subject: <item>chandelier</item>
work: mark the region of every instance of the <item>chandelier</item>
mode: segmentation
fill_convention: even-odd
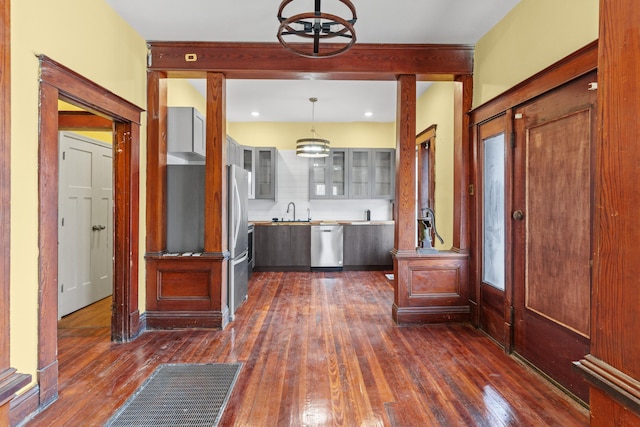
[[[277,35],[279,42],[288,50],[296,54],[309,58],[322,57],[330,57],[338,55],[350,49],[356,41],[356,34],[353,26],[357,20],[355,8],[350,0],[334,0],[345,6],[350,12],[352,18],[349,19],[321,11],[321,0],[314,0],[315,4],[314,11],[301,13],[288,17],[283,16],[284,9],[295,0],[283,0],[279,8],[277,17],[280,23]],[[311,43],[292,43],[288,40],[298,37],[307,40]],[[320,43],[332,39],[338,40],[343,43],[324,44]]]
[[[297,140],[296,145],[296,155],[302,157],[318,158],[319,157],[326,157],[330,154],[329,140],[316,137],[314,121],[314,112],[315,102],[317,102],[317,98],[313,97],[308,99],[312,104],[312,126],[311,130],[312,136],[311,138],[302,138]]]

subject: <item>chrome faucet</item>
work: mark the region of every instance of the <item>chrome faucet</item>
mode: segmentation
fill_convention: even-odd
[[[293,206],[293,221],[297,220],[296,219],[295,210],[295,203],[290,201],[287,207],[286,213],[289,213],[290,211],[290,207]]]

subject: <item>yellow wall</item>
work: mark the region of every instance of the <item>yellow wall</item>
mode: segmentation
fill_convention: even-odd
[[[11,200],[11,366],[36,378],[37,357],[38,259],[38,177],[37,160],[38,138],[38,96],[39,64],[36,55],[44,54],[142,108],[146,108],[146,42],[118,17],[103,0],[67,0],[63,1],[37,0],[19,0],[11,3],[11,73],[12,77]],[[144,189],[146,148],[144,142],[141,147],[140,242],[140,302],[144,303],[144,267],[145,193]],[[141,140],[146,141],[145,127],[143,124]]]
[[[444,245],[436,240],[433,245],[438,249],[451,249],[453,241],[453,197],[454,185],[453,181],[454,135],[454,82],[434,82],[417,101],[416,124],[417,124],[416,135],[433,124],[437,125],[436,132],[435,186],[434,205],[437,230],[444,240]]]
[[[522,0],[510,13],[493,28],[476,44],[474,66],[474,106],[480,105],[598,38],[599,0]]]
[[[356,122],[352,123],[315,123],[316,137],[330,140],[331,147],[395,148],[395,123],[383,123]],[[295,150],[296,141],[301,138],[311,137],[311,123],[289,123],[247,122],[237,123],[229,122],[227,128],[227,133],[239,143],[243,145],[256,146],[274,146],[281,150]]]
[[[206,116],[206,100],[186,79],[176,78],[169,78],[167,86],[167,106],[184,107],[194,107],[202,114]]]

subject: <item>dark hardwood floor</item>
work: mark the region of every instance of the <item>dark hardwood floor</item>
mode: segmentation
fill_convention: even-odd
[[[482,333],[467,325],[398,327],[391,319],[392,285],[382,272],[332,272],[328,273],[253,273],[249,287],[249,299],[239,310],[235,321],[223,331],[194,330],[174,331],[147,331],[132,343],[116,344],[109,342],[109,298],[67,317],[59,323],[60,396],[58,400],[27,424],[33,426],[77,426],[102,425],[160,363],[180,363],[243,362],[243,367],[221,423],[225,426],[525,426],[587,426],[589,421],[587,411],[499,348]]]

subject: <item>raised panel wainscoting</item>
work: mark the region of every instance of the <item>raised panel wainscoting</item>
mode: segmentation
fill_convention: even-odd
[[[199,257],[147,257],[147,275],[148,273],[146,324],[149,329],[168,329],[194,327],[211,328],[223,328],[227,324],[229,315],[227,306],[221,307],[220,301],[226,300],[226,295],[221,296],[220,292],[226,293],[226,287],[220,285],[219,278],[226,276],[227,262],[225,257],[203,255]]]
[[[470,320],[470,309],[468,299],[468,280],[469,275],[468,266],[468,255],[445,251],[435,254],[421,255],[414,253],[405,254],[394,251],[393,255],[394,269],[399,277],[393,277],[397,282],[397,290],[392,312],[394,320],[400,324],[417,323],[464,322]]]

